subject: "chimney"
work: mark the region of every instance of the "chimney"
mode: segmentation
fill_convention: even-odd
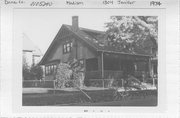
[[[72,30],[74,31],[78,31],[79,27],[79,26],[78,23],[79,25],[78,20],[78,16],[72,16]]]

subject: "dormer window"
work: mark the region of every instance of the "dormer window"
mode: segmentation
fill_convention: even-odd
[[[73,44],[71,43],[73,42],[66,42],[63,46],[63,53],[65,54],[71,52]]]

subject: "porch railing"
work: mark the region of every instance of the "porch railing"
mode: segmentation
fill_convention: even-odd
[[[86,86],[97,87],[109,88],[114,87],[123,87],[123,79],[91,79],[87,80],[89,85]]]
[[[123,71],[118,71],[108,70],[104,70],[104,79],[119,79],[123,77]],[[86,71],[85,75],[86,77],[86,79],[102,79],[102,71]]]
[[[100,71],[86,71],[85,74],[85,78],[88,79],[101,79],[102,77],[101,78],[102,72]]]
[[[104,73],[104,79],[121,79],[123,76],[123,71],[117,71],[109,70],[105,70]]]
[[[122,86],[122,82],[123,80],[121,79],[125,79],[123,77],[123,71],[106,70],[104,70],[104,71],[104,78],[102,78],[102,71],[87,71],[85,77],[85,85],[90,86],[97,86],[106,87],[110,86],[112,80],[117,81],[115,82],[119,85],[117,86]],[[135,71],[133,76],[134,76],[140,80],[140,81],[144,82],[148,81],[148,83],[153,83],[153,81],[153,79],[148,79],[149,77],[149,73],[144,71]],[[154,82],[155,83],[157,83],[157,81]]]
[[[102,87],[106,87],[105,88],[112,86],[122,86],[122,83],[123,71],[118,71],[108,70],[104,70],[104,78],[102,78],[102,71],[86,71],[85,76],[85,82],[84,82],[86,86]],[[115,83],[118,85],[111,85]],[[115,81],[117,82],[114,82]]]

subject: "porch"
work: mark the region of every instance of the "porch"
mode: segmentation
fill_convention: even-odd
[[[104,79],[122,79],[124,77],[123,72],[122,70],[104,70]],[[102,76],[102,71],[100,70],[101,71],[96,70],[98,71],[86,71],[85,74],[86,78],[89,79],[103,79]],[[140,77],[144,74],[146,74],[147,77],[148,73],[147,71],[146,73],[143,71],[134,71],[134,74],[132,74],[136,77]]]
[[[101,86],[108,86],[111,82],[113,80],[117,81],[118,86],[123,86],[123,79],[126,79],[127,75],[129,74],[134,76],[139,79],[139,80],[144,82],[144,79],[147,78],[147,79],[150,78],[151,66],[150,56],[139,55],[121,54],[117,54],[111,53],[103,52],[99,54],[98,58],[96,58],[86,59],[85,64],[86,69],[85,74],[85,80],[86,85],[90,83],[92,83],[92,81],[96,81],[96,83],[100,83],[104,85]]]

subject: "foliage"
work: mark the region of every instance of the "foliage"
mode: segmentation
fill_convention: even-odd
[[[30,67],[28,65],[25,57],[23,57],[23,80],[30,80],[31,78]]]
[[[55,76],[57,82],[56,87],[60,88],[69,87],[76,87],[74,86],[82,87],[84,84],[84,76],[83,72],[80,72],[81,68],[82,70],[82,65],[78,62],[80,61],[78,61],[74,59],[75,60],[73,60],[68,63],[60,63],[57,68],[57,72]]]
[[[57,84],[58,82],[57,87],[60,88],[64,88],[66,83],[67,83],[67,80],[68,82],[71,78],[72,72],[72,70],[71,70],[69,65],[65,63],[60,63],[57,68],[57,72],[55,76],[56,76]]]
[[[32,65],[31,67],[29,66],[28,65],[25,57],[23,57],[23,79],[26,80],[38,80],[42,79],[43,75],[43,71],[41,67],[38,65]]]
[[[30,73],[31,71],[32,79],[35,80],[39,80],[43,78],[43,69],[38,65],[32,65],[31,68]]]
[[[106,33],[107,35],[104,41],[105,45],[109,46],[123,50],[126,49],[132,51],[134,50],[134,47],[139,47],[143,48],[144,46],[144,41],[151,39],[156,43],[157,43],[158,31],[158,21],[156,16],[112,16],[111,18],[111,22],[107,22],[106,25],[107,30]]]

